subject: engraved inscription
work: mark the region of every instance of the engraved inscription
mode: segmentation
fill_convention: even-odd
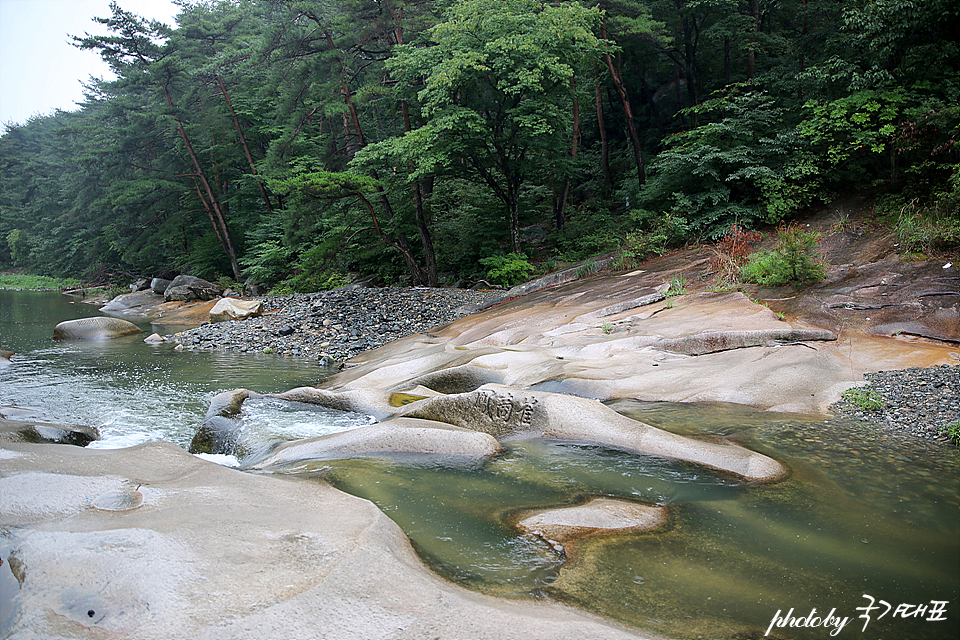
[[[518,399],[508,393],[501,394],[490,390],[484,390],[477,394],[475,405],[476,410],[494,424],[508,431],[513,431],[530,429],[533,424],[534,412],[537,402],[536,398],[526,398]]]

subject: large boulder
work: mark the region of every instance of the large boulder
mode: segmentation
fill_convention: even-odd
[[[221,293],[220,287],[214,284],[199,278],[187,275],[180,275],[175,278],[165,290],[164,294],[164,298],[166,302],[175,301],[208,300],[212,300],[219,297]]]
[[[16,353],[12,351],[0,350],[0,366],[10,363],[10,358]]]
[[[165,291],[170,285],[172,281],[167,279],[161,278],[154,278],[151,280],[150,287],[153,292],[159,295],[164,295]]]
[[[263,474],[245,473],[198,459],[172,443],[152,442],[121,450],[71,449],[46,445],[0,444],[0,522],[4,523],[4,571],[19,575],[11,610],[4,638],[122,638],[156,640],[173,638],[251,640],[270,638],[433,638],[649,640],[651,636],[550,601],[513,600],[476,593],[437,577],[420,559],[402,530],[371,502],[341,492],[323,482],[300,482]],[[121,513],[106,512],[118,496],[129,496]]]
[[[209,312],[209,321],[212,323],[234,320],[242,320],[251,317],[259,316],[262,312],[263,308],[263,302],[256,300],[241,300],[234,298],[221,298]]]
[[[141,329],[131,322],[122,319],[110,317],[93,317],[64,321],[54,327],[53,339],[75,339],[79,340],[90,339],[111,339],[141,333]]]
[[[152,291],[148,289],[141,291],[119,295],[109,301],[100,308],[100,312],[116,315],[137,316],[142,317],[146,315],[144,310],[156,305],[163,300]]]

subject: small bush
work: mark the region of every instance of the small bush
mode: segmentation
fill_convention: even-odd
[[[718,281],[724,283],[734,283],[739,279],[740,271],[748,261],[750,253],[762,238],[759,233],[747,230],[736,224],[731,226],[729,230],[717,244],[714,250],[715,256],[711,264],[711,269],[717,273]]]
[[[324,271],[319,273],[307,272],[300,273],[282,282],[280,286],[287,286],[292,292],[303,293],[308,293],[331,290],[344,286],[349,283],[347,278],[344,274],[337,272]]]
[[[488,268],[487,276],[490,280],[507,287],[511,287],[526,281],[535,271],[535,267],[527,261],[527,255],[511,253],[506,255],[495,255],[480,259],[479,263]]]
[[[740,275],[744,281],[765,285],[778,286],[789,284],[813,283],[824,279],[826,272],[825,266],[821,260],[816,247],[819,237],[818,233],[805,231],[794,225],[781,227],[778,232],[778,242],[773,251],[761,250],[753,254],[741,270]]]

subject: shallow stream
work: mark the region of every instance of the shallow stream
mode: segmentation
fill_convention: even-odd
[[[734,405],[683,405],[619,401],[610,405],[627,416],[686,435],[730,438],[784,461],[792,469],[788,479],[771,485],[753,485],[692,465],[626,454],[587,444],[541,440],[508,442],[508,452],[480,466],[420,457],[314,462],[289,471],[311,481],[321,479],[374,502],[405,530],[425,560],[448,578],[477,590],[509,597],[543,597],[564,601],[637,627],[678,639],[788,638],[936,639],[960,637],[960,455],[955,447],[899,438],[858,422],[761,412]],[[119,447],[162,438],[186,447],[215,393],[239,387],[270,393],[317,382],[324,373],[314,362],[271,356],[180,352],[144,344],[141,337],[93,343],[54,343],[49,336],[59,320],[96,314],[95,308],[52,294],[0,291],[0,348],[18,351],[14,364],[0,368],[0,405],[42,410],[49,421],[99,426],[104,438],[95,447]],[[518,510],[574,503],[601,494],[669,506],[672,515],[667,529],[654,533],[592,538],[558,553],[536,537],[521,535],[509,524]],[[305,437],[350,428],[369,419],[310,407],[263,401],[244,405],[244,439],[250,449],[272,440]],[[807,617],[815,607],[815,617],[849,618],[844,629],[769,627],[776,614]],[[924,614],[903,605],[927,605]],[[879,608],[865,613],[871,597]]]

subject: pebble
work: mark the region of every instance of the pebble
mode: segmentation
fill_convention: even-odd
[[[325,357],[342,361],[395,340],[417,333],[424,333],[469,314],[486,304],[503,296],[503,291],[447,288],[391,288],[351,288],[315,293],[259,297],[265,307],[262,316],[247,319],[205,324],[172,336],[173,341],[188,349],[202,351],[236,351],[250,353],[273,353],[321,360]]]
[[[864,410],[849,401],[842,400],[830,407],[835,413],[856,418],[882,427],[918,437],[939,440],[947,439],[940,429],[960,419],[960,365],[941,365],[928,368],[912,368],[900,370],[876,372],[865,376],[869,384],[864,388],[873,390],[881,396],[883,405],[879,410],[873,411]]]

